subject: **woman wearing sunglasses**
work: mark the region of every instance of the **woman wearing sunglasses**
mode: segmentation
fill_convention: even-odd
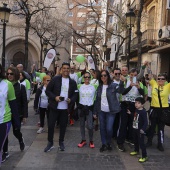
[[[78,107],[79,111],[80,129],[82,141],[78,144],[78,147],[81,148],[85,145],[86,145],[85,130],[85,122],[87,123],[87,127],[89,136],[89,146],[90,148],[94,148],[95,147],[93,141],[93,113],[92,113],[94,101],[95,100],[95,96],[97,87],[97,85],[91,85],[90,82],[91,78],[91,74],[88,72],[87,71],[84,75],[84,84],[80,84],[78,85],[79,95],[79,103]]]
[[[47,116],[47,123],[48,121],[48,110],[47,112],[48,104],[48,98],[45,92],[46,90],[46,88],[51,79],[52,78],[48,75],[47,75],[43,77],[43,85],[39,88],[37,90],[35,97],[34,104],[34,108],[36,112],[39,112],[40,120],[40,127],[38,131],[36,132],[39,134],[43,132],[44,130],[44,125],[45,113]]]
[[[152,145],[152,140],[155,132],[156,124],[158,127],[158,144],[157,146],[158,150],[163,151],[164,151],[163,142],[164,144],[164,131],[165,123],[161,121],[160,117],[161,119],[162,110],[166,109],[168,109],[169,105],[168,104],[168,97],[170,93],[170,83],[167,84],[166,81],[166,76],[163,74],[159,74],[157,80],[157,81],[153,79],[151,75],[150,74],[151,79],[149,82],[152,88],[151,95],[152,93],[151,104],[151,108],[150,117],[151,125],[149,129],[148,136],[148,140],[146,144],[147,148],[148,147]],[[161,101],[162,106],[162,108],[161,110],[160,103]],[[160,97],[160,100],[159,99]]]
[[[124,86],[122,81],[120,81],[120,84],[113,83],[107,70],[103,70],[102,72],[101,70],[101,75],[100,84],[97,90],[97,94],[95,103],[94,108],[94,114],[99,116],[100,126],[100,132],[102,144],[102,147],[100,148],[100,152],[107,150],[111,151],[112,149],[111,144],[111,140],[113,132],[113,126],[116,114],[120,111],[120,107],[119,100],[117,96],[117,93],[119,93],[123,92],[124,88],[123,86]]]
[[[10,81],[12,84],[13,85],[16,98],[16,102],[19,115],[18,120],[19,123],[21,123],[22,119],[24,123],[25,123],[28,116],[28,105],[27,101],[26,90],[24,86],[25,85],[20,85],[19,81],[18,83],[19,77],[19,72],[17,68],[13,67],[9,67],[6,74],[8,81]],[[23,136],[20,128],[16,128],[15,123],[13,117],[12,118],[12,122],[13,132],[14,136],[18,139],[20,147],[20,150],[23,151],[25,147]],[[8,136],[4,144],[3,151],[3,155],[2,159],[3,163],[9,156],[8,151]]]

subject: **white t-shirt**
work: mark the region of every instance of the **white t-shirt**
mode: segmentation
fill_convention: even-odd
[[[68,96],[69,82],[69,78],[63,78],[62,76],[62,82],[60,96],[63,97],[64,97],[64,101],[58,102],[57,110],[58,109],[68,109],[68,104],[66,100],[67,100]]]
[[[79,90],[79,102],[80,104],[90,106],[94,104],[94,100],[96,92],[96,90],[94,86],[90,84],[88,85],[83,84],[83,86],[82,84],[78,90]]]
[[[92,79],[90,82],[90,84],[94,85],[93,84],[99,85],[99,81],[97,79]]]
[[[40,103],[40,107],[43,108],[47,108],[48,104],[48,98],[45,92],[46,88],[46,87],[43,86],[42,92],[40,97],[41,97]]]
[[[109,106],[106,94],[106,90],[108,87],[108,85],[103,85],[101,97],[101,110],[105,112],[109,112],[110,110],[109,111]]]
[[[71,74],[70,72],[70,78],[76,82],[77,84],[78,82],[78,77],[76,73]]]

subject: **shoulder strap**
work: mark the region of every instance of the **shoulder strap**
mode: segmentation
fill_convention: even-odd
[[[162,108],[162,104],[160,94],[159,85],[158,88],[158,97],[161,110]]]

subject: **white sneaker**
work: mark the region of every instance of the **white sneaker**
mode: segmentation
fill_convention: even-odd
[[[44,130],[41,126],[37,132],[39,134],[43,132],[44,132]]]

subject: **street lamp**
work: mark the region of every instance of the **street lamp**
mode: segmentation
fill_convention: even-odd
[[[48,43],[45,39],[43,42],[43,46],[44,56],[44,61],[45,59],[45,58],[47,50]]]
[[[3,43],[2,58],[2,66],[4,70],[5,68],[5,46],[6,42],[5,44],[6,38],[6,24],[9,20],[10,13],[11,9],[9,8],[7,8],[7,4],[3,3],[3,7],[0,7],[0,19],[3,24]]]
[[[135,12],[134,14],[133,9],[129,9],[129,12],[126,13],[126,22],[129,28],[128,27],[129,31],[129,35],[128,48],[127,62],[127,66],[129,70],[129,64],[130,54],[130,50],[131,38],[131,34],[132,28],[134,25],[136,17]]]
[[[103,47],[104,56],[104,60],[106,60],[106,53],[107,47],[106,42],[104,45],[103,43],[102,49]]]

